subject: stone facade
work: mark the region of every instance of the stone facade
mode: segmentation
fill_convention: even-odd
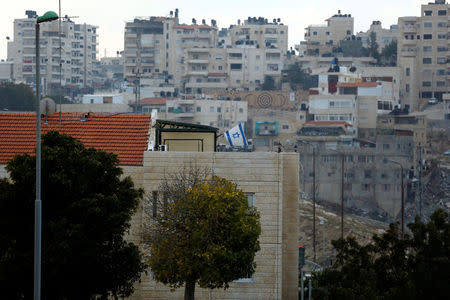
[[[252,278],[231,283],[228,290],[211,290],[196,288],[196,299],[298,299],[298,254],[297,250],[298,234],[298,186],[299,174],[298,153],[228,153],[154,152],[144,152],[144,165],[140,168],[125,168],[125,174],[131,174],[137,186],[144,188],[147,194],[157,190],[161,180],[165,174],[178,171],[181,165],[188,165],[193,162],[200,167],[209,167],[214,174],[228,179],[236,183],[245,193],[254,194],[254,203],[261,215],[261,230],[260,242],[261,250],[256,254],[255,261],[257,265],[256,271]],[[184,291],[183,287],[172,292],[169,288],[152,280],[152,275],[150,271],[136,287],[136,292],[130,299],[183,299]],[[145,219],[144,212],[141,207],[133,220],[130,236],[136,242],[142,239],[139,235]]]

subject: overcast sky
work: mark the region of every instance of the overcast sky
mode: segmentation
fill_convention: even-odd
[[[231,24],[236,24],[238,19],[245,20],[248,16],[257,17],[262,16],[270,20],[274,18],[280,18],[283,23],[289,25],[289,46],[293,46],[303,40],[304,28],[311,24],[321,24],[327,18],[341,10],[341,14],[351,14],[355,19],[355,32],[366,31],[373,20],[380,20],[384,28],[388,28],[392,24],[396,24],[399,16],[418,16],[420,12],[420,5],[429,2],[421,0],[380,0],[376,1],[346,0],[313,0],[309,1],[301,0],[258,0],[225,0],[221,1],[205,0],[126,0],[122,1],[112,0],[61,0],[62,15],[77,16],[76,23],[86,23],[98,26],[99,42],[99,57],[104,57],[106,48],[107,56],[113,56],[117,50],[123,50],[123,35],[125,23],[137,16],[167,16],[171,10],[179,9],[180,23],[190,23],[192,18],[196,18],[200,22],[205,18],[209,24],[211,19],[216,19],[219,27],[227,27]],[[13,19],[18,18],[25,18],[25,10],[36,10],[39,16],[50,9],[58,13],[58,0],[5,0],[0,13],[0,59],[6,59],[7,53],[6,36],[13,37]]]

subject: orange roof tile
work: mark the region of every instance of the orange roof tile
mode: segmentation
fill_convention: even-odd
[[[121,165],[143,165],[143,152],[147,149],[148,141],[148,134],[150,126],[150,114],[122,113],[117,114],[105,113],[92,113],[86,114],[85,121],[80,121],[82,113],[62,113],[62,125],[59,124],[59,112],[48,116],[48,124],[44,124],[45,118],[41,118],[42,134],[52,130],[56,130],[62,133],[70,135],[78,139],[87,147],[92,147],[117,154]],[[12,159],[14,155],[24,153],[33,154],[35,150],[36,136],[36,121],[35,114],[14,114],[0,113],[0,164],[5,164]]]
[[[382,84],[379,82],[357,82],[353,83],[338,83],[339,87],[375,87]]]

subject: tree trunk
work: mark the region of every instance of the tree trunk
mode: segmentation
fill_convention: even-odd
[[[195,298],[195,280],[190,280],[186,282],[185,287],[185,291],[184,300],[194,300]]]

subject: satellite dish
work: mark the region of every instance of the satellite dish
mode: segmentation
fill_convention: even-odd
[[[48,115],[52,114],[56,112],[56,105],[55,101],[52,98],[46,97],[40,100],[40,112],[41,116],[43,114]]]

